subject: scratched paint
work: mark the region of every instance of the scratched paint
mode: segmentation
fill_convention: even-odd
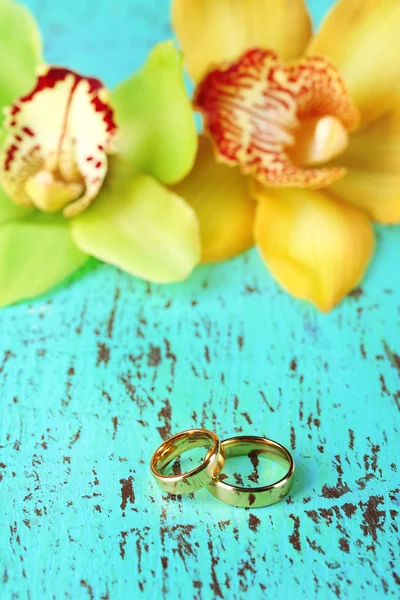
[[[400,489],[398,452],[400,401],[399,284],[400,228],[378,229],[380,247],[365,283],[337,311],[325,316],[281,292],[260,263],[255,251],[222,265],[198,269],[186,285],[151,286],[110,267],[95,264],[81,277],[39,300],[0,312],[0,494],[2,502],[0,537],[1,598],[30,598],[117,599],[125,597],[176,598],[182,589],[189,598],[266,598],[372,598],[398,597],[400,589],[399,544]],[[297,465],[294,488],[287,500],[262,510],[242,510],[220,504],[204,490],[188,497],[164,498],[149,476],[148,462],[155,447],[173,432],[197,425],[215,430],[221,437],[251,433],[272,437],[291,448]],[[130,71],[154,42],[169,35],[167,6],[160,2],[98,2],[94,13],[89,2],[45,3],[34,0],[30,2],[45,31],[48,58],[103,77],[111,83]],[[265,477],[261,463],[254,455],[247,475],[254,485]]]

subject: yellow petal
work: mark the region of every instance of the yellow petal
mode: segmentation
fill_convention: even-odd
[[[354,102],[360,110],[363,125],[369,123],[381,115],[393,106],[400,81],[400,2],[396,0],[340,0],[333,8],[324,21],[320,30],[312,40],[307,50],[307,54],[322,54],[331,58],[343,76]]]
[[[255,238],[265,263],[283,288],[296,297],[308,300],[324,312],[331,310],[362,278],[373,252],[374,242],[373,230],[367,218],[360,212],[336,201],[323,192],[305,189],[289,188],[270,191],[258,185],[254,190],[259,199],[255,224]]]
[[[354,133],[350,138],[350,142],[347,148],[340,158],[340,163],[350,168],[357,168],[379,172],[387,172],[400,173],[400,94],[397,101],[397,107],[393,110],[387,113],[368,127]]]
[[[254,47],[276,50],[285,61],[297,58],[303,53],[311,34],[311,24],[304,0],[174,0],[172,8],[173,26],[184,52],[187,67],[191,76],[198,81],[210,67],[225,61],[232,61],[245,51]]]
[[[211,262],[228,259],[246,250],[253,245],[253,225],[255,205],[254,201],[250,199],[246,186],[246,179],[238,170],[215,162],[211,143],[208,138],[200,135],[198,153],[194,167],[190,174],[180,183],[172,187],[173,191],[182,197],[192,206],[196,213],[200,224],[200,231],[202,250],[202,262]]]
[[[341,181],[336,182],[329,188],[329,192],[338,199],[365,211],[368,216],[377,223],[388,224],[393,224],[400,223],[400,173],[378,173],[370,171],[356,170],[353,169],[348,171]]]
[[[398,103],[399,108],[387,114],[368,127],[352,136],[348,148],[340,158],[340,163],[348,168],[348,172],[343,179],[330,187],[330,191],[336,196],[355,206],[364,209],[370,217],[377,222],[387,224],[400,223],[400,97]]]

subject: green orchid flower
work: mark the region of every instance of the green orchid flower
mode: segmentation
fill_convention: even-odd
[[[192,109],[184,88],[181,55],[169,41],[154,48],[142,69],[110,92],[97,79],[84,77],[70,70],[43,64],[41,38],[30,11],[10,0],[0,0],[0,50],[3,58],[0,68],[0,107],[4,114],[0,126],[0,307],[45,292],[80,267],[92,256],[119,267],[132,274],[153,282],[169,282],[184,280],[200,261],[200,242],[198,221],[193,209],[169,187],[183,179],[192,168],[197,150],[197,136]]]

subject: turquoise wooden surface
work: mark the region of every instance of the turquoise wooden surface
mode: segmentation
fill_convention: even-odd
[[[0,563],[1,599],[85,598],[266,598],[398,598],[400,594],[399,534],[400,292],[400,227],[378,229],[378,249],[364,284],[335,311],[326,316],[280,291],[253,251],[228,263],[198,269],[185,285],[151,286],[110,267],[94,264],[85,273],[42,299],[0,311],[0,494],[1,498]],[[172,500],[162,496],[149,477],[148,462],[154,449],[166,435],[194,425],[208,426],[224,438],[238,432],[268,435],[291,447],[297,464],[295,487],[288,500],[265,509],[247,511],[222,505],[202,490],[193,497]],[[167,2],[160,0],[50,3],[43,0],[29,0],[45,34],[47,59],[100,76],[112,85],[140,64],[152,44],[171,35]],[[319,19],[330,3],[313,0],[314,15]]]

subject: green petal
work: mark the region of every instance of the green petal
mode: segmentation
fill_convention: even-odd
[[[154,282],[171,282],[185,279],[199,262],[200,254],[199,229],[197,219],[193,210],[183,199],[169,191],[149,176],[141,175],[124,182],[122,181],[106,184],[98,197],[90,208],[72,220],[72,236],[77,245],[85,252],[119,267],[132,274]]]
[[[58,217],[39,214],[35,214],[18,221],[9,222],[0,226],[0,307],[44,293],[84,264],[89,258],[76,247],[72,240],[67,222]]]
[[[29,209],[22,207],[16,205],[8,196],[3,190],[0,185],[0,226],[4,223],[16,220],[25,217],[33,212],[33,209]]]
[[[10,0],[0,0],[0,110],[13,102],[32,88],[36,79],[36,68],[42,61],[42,43],[38,27],[33,17],[27,8]],[[0,124],[4,118],[1,113]]]
[[[112,93],[112,98],[116,112],[117,121],[121,129],[119,144],[119,151],[129,162],[133,168],[153,176],[164,184],[171,184],[181,180],[193,166],[197,149],[197,137],[193,111],[184,86],[181,53],[169,42],[164,42],[154,48],[145,64],[140,71],[118,86]]]

